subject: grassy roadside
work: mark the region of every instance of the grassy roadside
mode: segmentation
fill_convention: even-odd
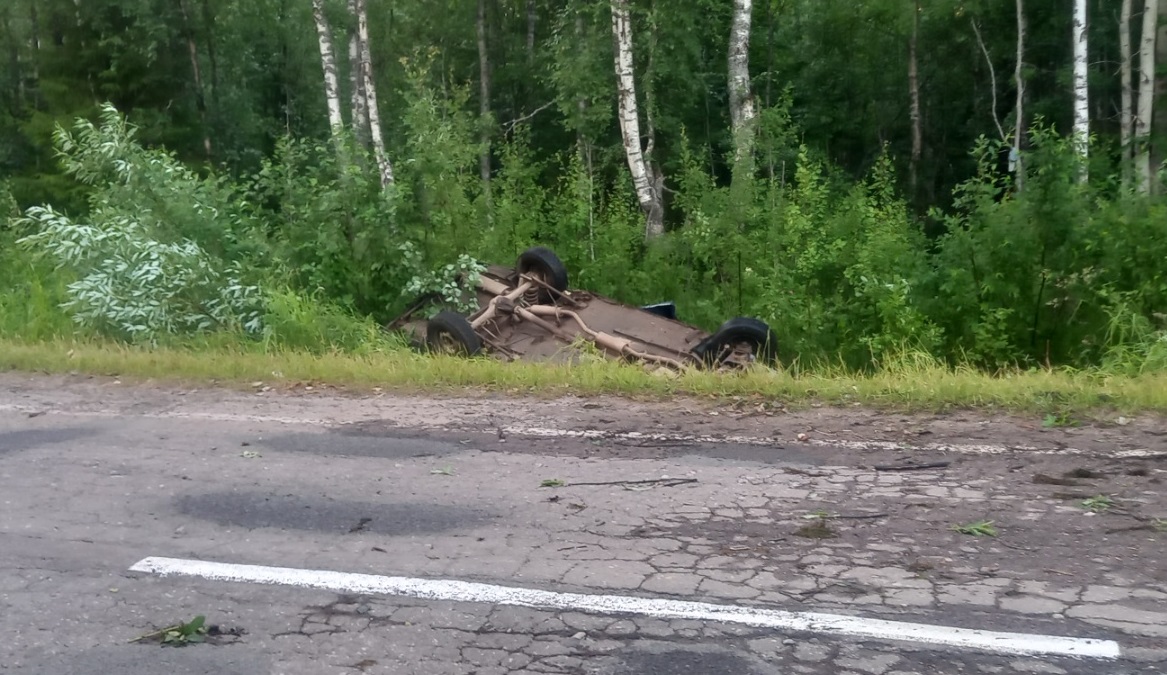
[[[1167,411],[1167,374],[1127,377],[1084,372],[1038,370],[993,377],[970,369],[948,369],[929,361],[898,363],[870,376],[826,371],[793,375],[776,371],[723,374],[698,372],[667,378],[635,367],[598,359],[574,365],[503,363],[486,357],[472,360],[423,356],[409,351],[388,350],[369,354],[247,351],[231,346],[145,349],[94,342],[57,341],[34,343],[0,339],[0,370],[52,373],[80,373],[146,379],[244,386],[260,381],[275,387],[297,383],[325,384],[356,391],[381,390],[443,392],[469,389],[538,396],[610,394],[643,399],[664,399],[679,395],[719,398],[741,397],[776,400],[795,406],[816,402],[826,404],[859,404],[900,410],[931,411],[962,407],[991,408],[1022,412],[1074,412],[1080,414],[1103,409],[1127,413]]]

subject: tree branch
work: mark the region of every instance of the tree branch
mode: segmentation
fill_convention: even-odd
[[[992,106],[992,112],[993,120],[1003,142],[1007,140],[1007,136],[1000,121],[997,110],[997,81],[994,67],[990,55],[984,42],[978,25],[975,20],[970,19],[971,24],[979,46],[984,54],[990,72],[991,80]]]
[[[555,105],[556,101],[551,101],[540,106],[528,114],[521,116],[503,124],[503,128],[509,133],[517,125],[533,118],[541,112]]]

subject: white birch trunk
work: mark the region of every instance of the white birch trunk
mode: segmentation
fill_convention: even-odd
[[[1132,140],[1134,120],[1133,116],[1132,89],[1133,76],[1131,34],[1132,0],[1122,0],[1119,23],[1121,97],[1121,109],[1120,130],[1121,170],[1124,186],[1129,186],[1131,175]]]
[[[483,185],[484,194],[489,205],[491,197],[491,169],[490,130],[488,124],[491,106],[490,69],[487,34],[486,0],[478,0],[476,26],[480,76],[480,142],[482,146],[480,157],[480,175]]]
[[[330,129],[333,134],[339,133],[343,128],[336,62],[333,47],[331,28],[324,13],[323,0],[313,0],[313,11],[318,37],[325,88]]]
[[[735,141],[735,159],[739,161],[752,151],[753,123],[756,113],[749,71],[749,50],[752,14],[752,0],[733,0],[733,16],[729,41],[728,66],[728,82],[731,123]]]
[[[394,182],[393,168],[387,154],[382,134],[377,97],[373,74],[366,5],[366,0],[356,0],[358,19],[358,33],[361,67],[365,93],[370,135],[379,171],[381,184],[383,188]]]
[[[1135,141],[1137,148],[1135,160],[1139,191],[1144,194],[1150,194],[1155,173],[1151,163],[1150,145],[1151,123],[1153,118],[1155,77],[1156,37],[1159,14],[1159,0],[1146,0],[1143,15],[1139,63],[1139,79],[1138,100],[1135,127]]]
[[[1013,156],[1012,169],[1014,173],[1016,191],[1020,192],[1023,188],[1024,184],[1023,160],[1021,154],[1021,143],[1025,131],[1024,118],[1024,103],[1025,85],[1023,68],[1024,62],[1024,52],[1027,24],[1025,16],[1023,0],[1016,0],[1016,24],[1017,30],[1015,74],[1016,99],[1015,106],[1015,125],[1013,143]]]
[[[366,95],[364,87],[364,71],[360,48],[361,42],[357,25],[359,21],[356,0],[348,0],[348,9],[352,18],[351,31],[349,37],[348,55],[350,68],[350,97],[351,123],[355,137],[360,144],[367,147],[369,143],[369,127]]]
[[[641,145],[641,137],[633,67],[632,29],[629,13],[629,0],[612,0],[613,31],[616,44],[614,59],[618,91],[618,116],[628,165],[639,204],[646,217],[646,239],[651,239],[663,234],[663,209],[659,193],[654,187]]]
[[[1073,70],[1074,94],[1073,137],[1079,154],[1084,161],[1089,155],[1088,143],[1089,133],[1088,55],[1087,8],[1087,0],[1075,0],[1074,5],[1073,30]],[[1088,178],[1088,170],[1083,166],[1081,180],[1085,182]]]

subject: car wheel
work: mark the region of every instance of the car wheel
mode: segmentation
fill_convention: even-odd
[[[427,326],[426,345],[431,352],[469,356],[477,356],[482,350],[482,340],[465,317],[455,312],[444,310],[430,319]]]
[[[700,348],[700,356],[708,365],[720,365],[741,352],[743,347],[748,348],[754,359],[769,364],[773,363],[777,356],[777,339],[773,332],[765,322],[749,317],[736,317],[725,322]]]
[[[517,269],[520,274],[528,274],[539,277],[542,281],[555,290],[561,293],[567,290],[569,281],[566,267],[555,253],[545,247],[533,247],[523,252],[518,258]],[[540,302],[554,302],[556,294],[545,288],[539,288],[538,298]]]

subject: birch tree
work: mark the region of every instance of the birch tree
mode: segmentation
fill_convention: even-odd
[[[1136,145],[1138,150],[1135,160],[1139,191],[1146,195],[1151,193],[1154,174],[1151,162],[1150,145],[1151,123],[1153,118],[1155,77],[1156,36],[1159,16],[1159,0],[1146,0],[1143,13],[1139,60],[1139,78],[1138,101],[1135,128]]]
[[[1124,187],[1129,185],[1131,174],[1132,142],[1134,120],[1132,106],[1132,85],[1133,77],[1131,31],[1132,0],[1122,0],[1119,23],[1121,99],[1120,140],[1120,162]]]
[[[752,0],[733,0],[733,16],[729,40],[728,61],[728,87],[731,123],[735,142],[735,161],[740,161],[751,153],[754,132],[753,125],[756,114],[749,71],[749,53],[752,11]]]
[[[358,142],[367,147],[369,142],[369,128],[366,93],[364,86],[364,75],[363,62],[361,54],[361,43],[358,25],[359,21],[356,0],[348,0],[348,8],[351,18],[348,50],[350,70],[350,97],[351,123],[354,134]]]
[[[362,77],[363,81],[370,135],[379,172],[382,187],[386,187],[394,182],[393,168],[387,154],[382,133],[376,88],[374,83],[368,25],[366,0],[355,0],[356,4],[358,24],[358,35]]]
[[[1087,0],[1075,0],[1073,22],[1073,71],[1074,93],[1073,136],[1079,154],[1083,160],[1088,159],[1089,127],[1088,60]],[[1088,169],[1083,165],[1081,180],[1085,182],[1088,178]]]
[[[313,0],[313,13],[317,30],[328,112],[329,125],[333,134],[339,133],[343,129],[336,61],[333,46],[331,28],[324,13],[323,0]]]
[[[646,217],[646,239],[651,239],[663,234],[663,207],[660,191],[652,178],[642,145],[633,64],[633,38],[629,7],[629,0],[612,0],[612,22],[615,44],[614,65],[617,78],[618,116],[627,162],[639,204]]]

